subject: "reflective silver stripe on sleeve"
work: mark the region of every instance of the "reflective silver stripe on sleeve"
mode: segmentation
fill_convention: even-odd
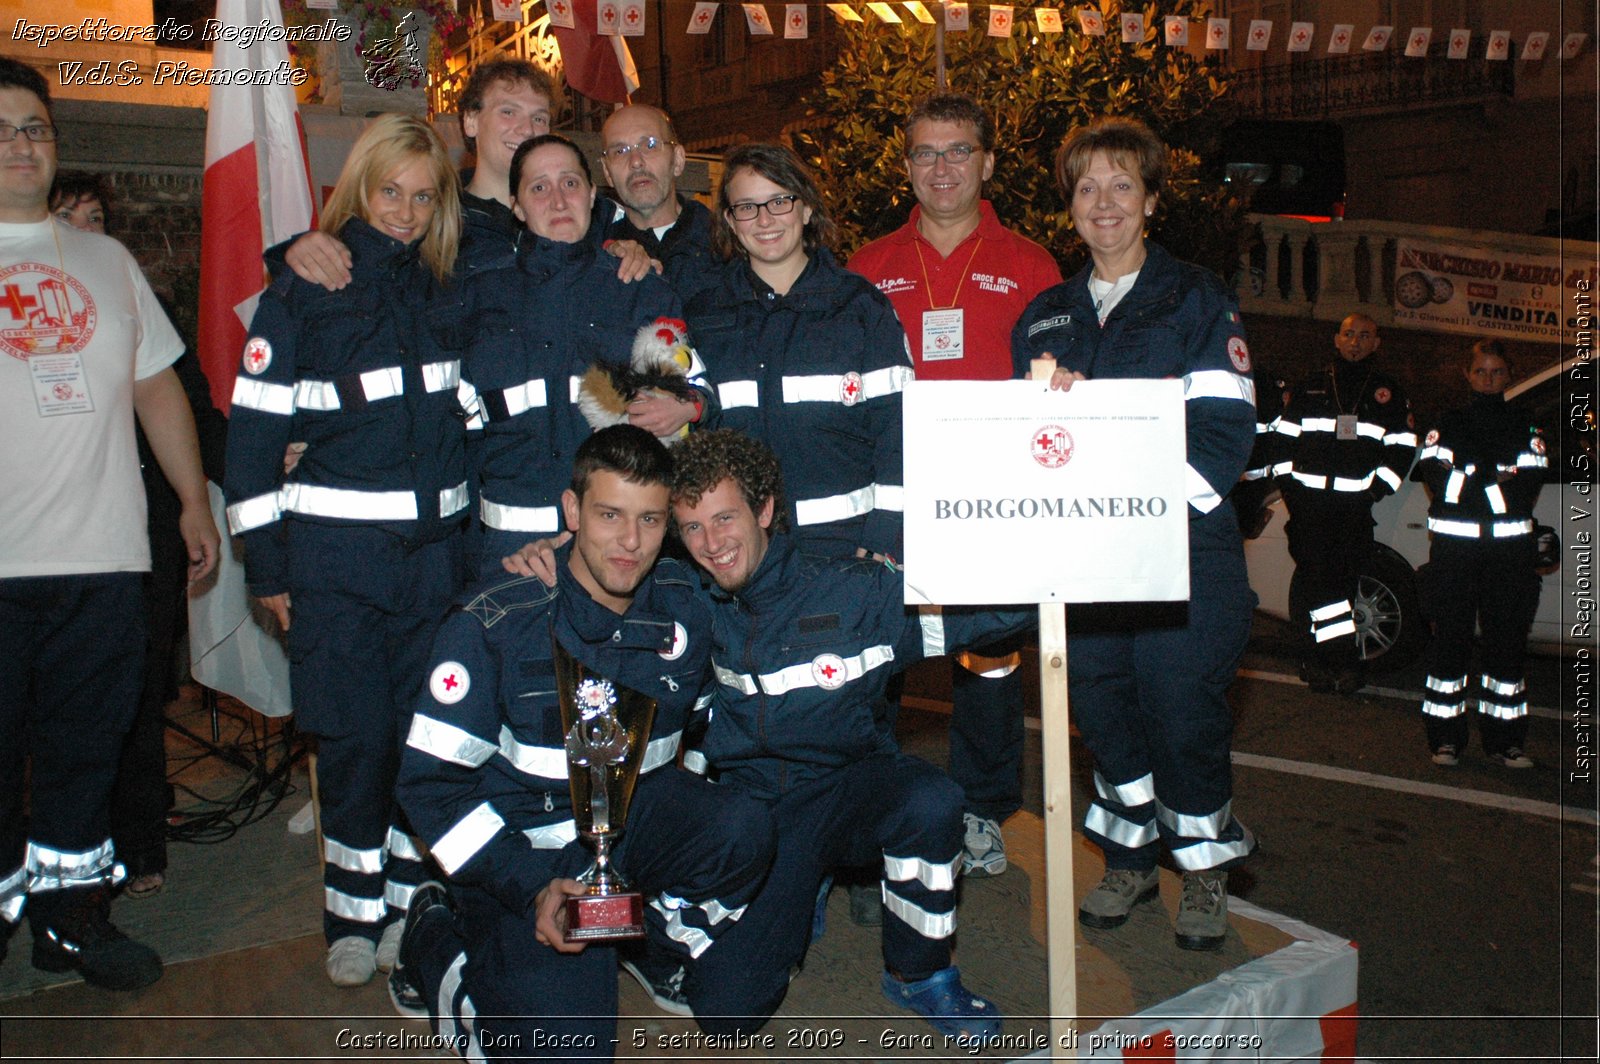
[[[1379,466],[1374,472],[1375,476],[1380,479],[1390,487],[1391,491],[1398,491],[1402,483],[1400,476],[1387,466]],[[1372,480],[1369,476],[1368,483]]]
[[[1496,515],[1503,515],[1507,511],[1505,499],[1499,484],[1490,484],[1485,489],[1485,494],[1492,513]]]
[[[1524,451],[1517,456],[1516,465],[1517,469],[1528,468],[1548,468],[1549,464],[1547,456],[1528,451]]]
[[[442,760],[466,767],[478,767],[488,761],[498,750],[498,746],[453,725],[417,712],[413,717],[407,740],[407,746]]]
[[[580,374],[575,376],[569,376],[569,403],[576,405],[582,393],[583,378]]]
[[[1302,429],[1300,423],[1292,421],[1284,420],[1280,418],[1274,425],[1274,430],[1280,434],[1292,437],[1299,437],[1302,433]]]
[[[1327,479],[1324,475],[1307,474],[1295,469],[1292,474],[1296,481],[1316,490],[1321,490],[1327,488]]]
[[[719,665],[714,665],[714,672],[719,683],[732,688],[747,696],[752,696],[759,692],[759,687],[754,679],[750,674],[738,673]]]
[[[684,770],[702,776],[706,775],[709,770],[709,763],[704,754],[698,750],[686,750],[682,759],[682,766]]]
[[[492,528],[507,531],[553,533],[559,529],[559,512],[556,506],[534,507],[524,507],[496,503],[486,498],[480,498],[480,516],[484,523]]]
[[[1185,401],[1204,398],[1217,398],[1243,401],[1254,405],[1256,396],[1254,382],[1248,377],[1226,370],[1203,370],[1188,374],[1183,377]]]
[[[458,388],[461,383],[460,368],[460,360],[445,361],[423,364],[421,371],[426,391],[432,393]]]
[[[1155,794],[1153,786],[1153,774],[1148,773],[1141,777],[1123,784],[1112,785],[1096,770],[1093,775],[1096,793],[1103,799],[1131,807],[1143,805],[1155,800]]]
[[[954,889],[957,870],[963,862],[963,855],[959,853],[951,861],[943,863],[933,863],[918,857],[895,857],[885,853],[884,858],[885,878],[891,881],[902,882],[915,879],[928,889],[935,891],[946,891]]]
[[[1479,527],[1476,522],[1430,517],[1426,520],[1428,531],[1447,535],[1465,538],[1479,538],[1481,534]]]
[[[1156,814],[1159,821],[1178,835],[1193,838],[1217,839],[1231,818],[1231,800],[1212,813],[1205,815],[1196,815],[1179,813],[1161,804],[1158,799],[1156,806]]]
[[[1355,478],[1335,477],[1332,482],[1332,490],[1349,493],[1366,491],[1373,483],[1374,475],[1370,473],[1362,478]],[[1385,468],[1382,472],[1389,472],[1390,477],[1395,476]]]
[[[1453,450],[1436,444],[1424,447],[1418,456],[1418,462],[1433,459],[1448,464],[1453,464],[1454,460]]]
[[[226,512],[230,534],[237,535],[271,523],[280,518],[279,492],[273,491],[228,506]]]
[[[881,889],[884,909],[900,919],[924,937],[935,939],[949,938],[954,932],[956,927],[955,912],[933,913],[885,888]]]
[[[517,416],[531,409],[546,407],[547,403],[546,381],[541,378],[528,381],[499,390],[505,402],[507,416]]]
[[[547,850],[561,849],[578,838],[574,820],[569,819],[557,823],[523,830],[523,835],[527,838],[534,849]]]
[[[286,416],[292,415],[295,409],[295,389],[290,386],[270,383],[243,376],[236,378],[231,404],[273,414]]]
[[[814,663],[807,661],[770,673],[761,675],[759,681],[761,690],[769,696],[778,696],[796,690],[821,686],[815,674]],[[886,645],[877,645],[865,648],[858,654],[842,660],[846,670],[843,682],[852,682],[859,679],[869,672],[894,660],[893,647]]]
[[[281,510],[317,516],[370,520],[417,520],[418,514],[415,493],[408,491],[364,491],[293,482],[284,486],[279,493]]]
[[[388,832],[386,842],[386,849],[391,856],[405,861],[420,861],[424,859],[424,855],[421,842],[392,825]]]
[[[450,517],[465,509],[470,501],[467,481],[463,481],[457,485],[441,490],[439,494],[440,517]]]
[[[1244,837],[1233,842],[1204,841],[1172,848],[1170,852],[1175,862],[1185,871],[1203,871],[1246,856],[1253,850],[1255,843],[1252,833],[1241,825]]]
[[[846,403],[846,375],[823,374],[819,375],[786,376],[782,378],[783,399],[784,403],[805,402],[823,402]],[[861,374],[861,396],[847,400],[849,405],[901,392],[914,376],[914,371],[909,366],[891,366]]]
[[[1466,480],[1465,474],[1458,470],[1452,470],[1447,479],[1445,489],[1445,498],[1447,503],[1454,504],[1459,502],[1461,492]]]
[[[498,750],[513,766],[523,773],[548,781],[568,780],[568,759],[564,748],[554,748],[520,743],[507,726],[502,726]],[[675,760],[682,737],[681,730],[652,740],[647,746],[640,768],[640,773],[647,773]]]
[[[1359,421],[1356,428],[1358,437],[1366,437],[1380,442],[1386,439],[1384,428],[1380,425],[1371,422]],[[1415,438],[1413,434],[1411,443],[1415,445]]]
[[[386,915],[387,907],[383,897],[364,898],[348,894],[329,886],[325,886],[325,909],[333,914],[356,922],[374,924],[380,923]]]
[[[1141,825],[1117,815],[1099,803],[1092,803],[1085,815],[1084,826],[1085,832],[1093,832],[1113,842],[1130,849],[1136,849],[1154,843],[1158,837],[1158,828],[1153,818]]]
[[[466,416],[465,427],[469,430],[481,430],[484,424],[484,418],[477,390],[471,383],[463,380],[457,388],[457,398]]]
[[[359,873],[377,873],[383,870],[384,851],[382,847],[370,849],[356,849],[325,835],[324,840],[324,856],[327,862],[347,871]]]
[[[1492,533],[1495,538],[1509,538],[1524,534],[1534,532],[1534,522],[1530,519],[1522,519],[1519,520],[1494,522]]]
[[[299,380],[294,387],[294,400],[296,408],[324,412],[339,411],[342,406],[336,382],[321,380]],[[360,378],[363,395],[367,401],[373,402],[402,395],[404,390],[403,375],[400,367],[387,367],[361,373]]]
[[[1185,487],[1188,503],[1201,513],[1209,513],[1222,501],[1222,497],[1214,490],[1206,479],[1191,465],[1185,465]]]
[[[941,610],[937,607],[919,607],[918,612],[922,638],[923,652],[926,657],[939,657],[946,653],[946,634]]]
[[[1408,430],[1384,434],[1381,438],[1383,443],[1387,446],[1403,446],[1415,448],[1418,442],[1415,432]]]
[[[875,485],[868,485],[854,491],[838,495],[812,499],[796,500],[796,522],[803,527],[843,520],[871,512],[875,506]]]
[[[1336,428],[1336,418],[1307,417],[1300,421],[1300,429],[1304,432],[1334,432]]]
[[[738,380],[720,383],[717,387],[717,392],[720,403],[724,410],[740,408],[754,408],[759,406],[759,383],[754,380]]]
[[[483,802],[466,815],[430,847],[431,853],[446,873],[453,875],[494,837],[505,825],[503,819],[489,802]]]
[[[904,508],[904,490],[903,485],[878,483],[873,485],[875,509],[903,512]]]

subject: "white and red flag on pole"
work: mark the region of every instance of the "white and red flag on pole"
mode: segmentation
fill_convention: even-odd
[[[595,101],[611,103],[627,103],[629,94],[639,86],[631,55],[620,34],[604,40],[599,33],[600,17],[596,0],[562,0],[560,6],[567,8],[573,19],[571,26],[558,26],[553,8],[550,32],[557,40],[562,57],[565,80],[574,90]],[[613,9],[613,21],[620,16],[620,4],[613,0],[607,0]]]
[[[292,87],[282,84],[249,85],[224,83],[212,87],[209,99],[202,203],[201,276],[198,343],[200,364],[209,381],[214,402],[224,413],[228,410],[249,323],[265,285],[263,250],[313,227],[316,217],[300,117]],[[217,40],[213,56],[213,69],[275,71],[290,63],[285,42],[268,36],[245,47],[235,38]],[[284,25],[279,0],[217,0],[216,19],[226,26]]]

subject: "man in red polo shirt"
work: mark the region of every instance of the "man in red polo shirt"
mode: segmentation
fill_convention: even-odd
[[[1007,380],[1013,375],[1009,333],[1033,296],[1063,280],[1057,263],[1043,247],[1002,226],[981,188],[994,170],[994,127],[989,117],[970,96],[939,93],[920,102],[903,123],[907,171],[918,202],[905,226],[859,250],[848,265],[888,295],[907,334],[918,380]],[[993,647],[988,654],[964,654],[952,659],[953,689],[950,773],[966,794],[965,875],[998,875],[1007,868],[1000,823],[1020,808],[1024,725],[1019,655],[1010,647]]]

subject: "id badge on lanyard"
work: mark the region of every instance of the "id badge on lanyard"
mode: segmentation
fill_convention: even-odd
[[[959,307],[941,309],[931,309],[922,311],[922,333],[921,352],[924,361],[958,360],[964,358],[964,309]]]
[[[1336,440],[1356,440],[1358,435],[1357,429],[1358,419],[1356,414],[1341,414],[1336,417]]]
[[[41,418],[94,412],[94,406],[89,390],[85,369],[80,353],[33,355],[28,359],[38,414]]]

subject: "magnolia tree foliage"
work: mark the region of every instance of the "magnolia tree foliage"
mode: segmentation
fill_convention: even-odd
[[[1115,18],[1108,18],[1108,32],[1103,38],[1080,34],[1074,24],[1063,34],[1039,35],[1030,21],[1020,18],[1007,39],[989,37],[975,16],[972,30],[945,34],[948,89],[972,95],[996,124],[996,164],[987,192],[1003,222],[1049,248],[1070,275],[1087,257],[1074,236],[1053,171],[1055,151],[1069,129],[1103,115],[1127,115],[1144,121],[1171,145],[1172,174],[1152,223],[1151,236],[1178,256],[1211,267],[1226,276],[1235,272],[1244,211],[1219,180],[1203,173],[1198,152],[1208,149],[1225,117],[1228,70],[1219,63],[1161,43],[1161,14],[1191,15],[1191,38],[1204,33],[1203,5],[1192,0],[1166,0],[1161,9],[1145,8],[1145,40],[1136,46],[1122,43]],[[903,224],[914,201],[905,170],[900,122],[918,99],[934,91],[935,27],[911,21],[899,26],[870,22],[843,26],[841,51],[810,104],[808,126],[795,134],[796,148],[816,168],[847,252]]]

